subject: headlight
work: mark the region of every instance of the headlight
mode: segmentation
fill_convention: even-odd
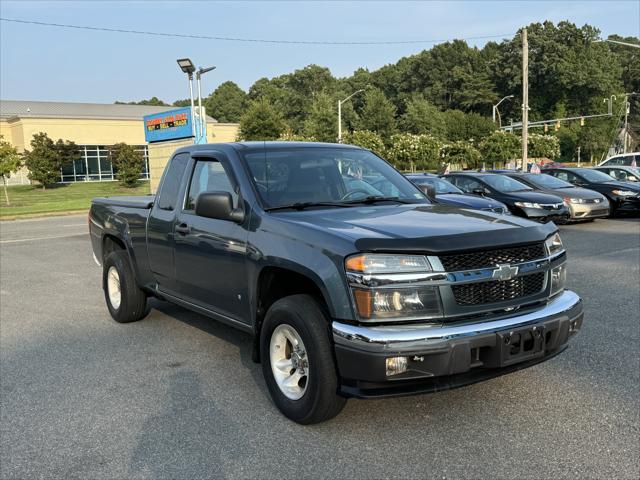
[[[582,204],[586,203],[586,200],[581,198],[567,198],[569,197],[565,198],[565,201],[568,200],[568,203],[577,204]]]
[[[351,288],[354,306],[359,319],[363,321],[371,321],[391,319],[434,318],[443,316],[438,287],[424,286],[412,286],[407,283],[409,277],[433,271],[426,256],[412,255],[372,254],[360,254],[346,258],[345,267]],[[383,282],[384,286],[376,286]]]
[[[555,268],[551,272],[551,296],[565,289],[567,268],[566,263]]]
[[[637,192],[627,190],[623,190],[615,189],[611,191],[616,195],[621,196],[632,196],[637,195]]]
[[[545,242],[549,255],[554,255],[563,251],[564,251],[563,243],[559,234],[560,233],[555,233],[546,240]]]
[[[537,203],[525,202],[514,202],[515,205],[521,208],[530,208],[539,209],[543,208]]]

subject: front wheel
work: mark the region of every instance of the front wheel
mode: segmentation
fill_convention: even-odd
[[[302,424],[311,424],[326,421],[337,415],[344,406],[346,399],[338,394],[338,380],[331,342],[329,336],[328,319],[315,299],[308,295],[294,295],[277,301],[269,309],[263,324],[260,337],[261,363],[266,383],[273,401],[283,414],[295,422]]]

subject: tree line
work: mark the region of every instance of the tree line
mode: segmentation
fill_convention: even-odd
[[[486,143],[488,137],[505,146],[514,144],[514,138],[494,135],[497,126],[491,121],[492,105],[509,94],[515,97],[499,105],[503,125],[521,120],[521,72],[522,50],[521,37],[519,32],[513,38],[487,44],[482,48],[471,47],[462,39],[444,43],[373,71],[361,68],[348,77],[336,79],[326,67],[311,65],[282,76],[258,79],[246,93],[232,81],[224,82],[203,101],[209,114],[221,122],[240,122],[240,139],[312,138],[321,141],[337,141],[337,101],[360,89],[365,91],[343,105],[343,129],[348,132],[371,132],[380,136],[387,152],[404,148],[416,139],[406,135],[431,136],[441,143],[440,154],[467,149],[473,159],[478,151],[483,157],[488,149],[495,155],[498,146],[489,147]],[[600,31],[589,25],[579,27],[569,22],[544,22],[528,25],[530,121],[604,113],[608,110],[604,100],[615,94],[612,116],[578,122],[563,123],[557,131],[554,124],[530,131],[555,138],[559,146],[558,159],[565,161],[574,160],[579,145],[584,159],[600,159],[615,141],[621,125],[624,98],[622,92],[640,92],[640,66],[635,49],[598,41]],[[631,97],[630,125],[634,133],[640,125],[640,97]],[[638,43],[638,39],[612,35],[610,39]],[[502,148],[503,153],[518,158],[517,152]],[[177,106],[189,105],[188,99],[173,103]],[[434,142],[422,136],[421,143]],[[634,134],[632,143],[637,144],[639,138]]]

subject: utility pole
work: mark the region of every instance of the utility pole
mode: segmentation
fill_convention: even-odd
[[[623,153],[627,153],[628,146],[627,146],[629,142],[628,141],[629,134],[628,133],[628,117],[630,109],[629,94],[625,94],[625,102],[624,109],[625,107],[624,128],[624,146]]]
[[[527,29],[523,27],[522,36],[522,53],[523,57],[522,70],[523,92],[522,119],[522,166],[523,172],[526,167],[528,159],[528,100],[528,50]]]

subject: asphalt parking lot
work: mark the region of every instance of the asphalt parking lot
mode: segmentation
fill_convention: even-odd
[[[200,478],[204,477],[265,478],[409,478],[424,477],[455,478],[639,478],[640,470],[640,219],[599,220],[594,223],[561,227],[570,262],[568,286],[585,298],[584,329],[565,353],[536,367],[465,388],[429,395],[374,401],[350,400],[342,414],[328,423],[303,428],[281,416],[269,399],[259,366],[251,362],[249,337],[230,328],[157,300],[150,316],[139,323],[123,325],[113,322],[107,313],[100,285],[101,271],[92,261],[85,215],[37,220],[0,223],[0,407],[0,476],[4,478]]]

